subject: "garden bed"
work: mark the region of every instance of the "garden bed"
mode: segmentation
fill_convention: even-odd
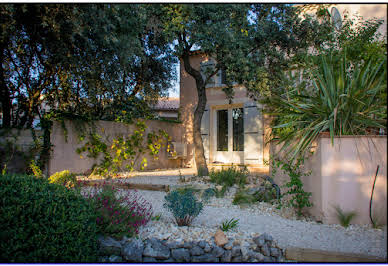
[[[367,254],[386,259],[387,239],[386,227],[379,229],[373,229],[368,226],[361,226],[351,225],[347,228],[337,225],[326,225],[318,223],[308,218],[299,219],[291,209],[283,208],[279,210],[274,206],[268,203],[262,202],[246,206],[232,205],[232,198],[236,187],[232,188],[223,198],[212,197],[204,207],[202,212],[189,227],[178,227],[175,223],[173,216],[163,206],[164,198],[167,192],[142,190],[141,195],[152,204],[154,215],[160,215],[160,219],[156,221],[151,221],[146,225],[140,228],[139,237],[144,241],[151,238],[156,238],[166,242],[175,241],[189,242],[202,240],[212,243],[214,234],[223,221],[233,218],[239,219],[239,226],[234,230],[225,233],[229,240],[241,246],[252,246],[252,239],[256,236],[266,233],[272,236],[274,240],[283,251],[289,247],[308,248],[327,251],[347,252],[361,254]],[[150,177],[146,176],[121,180],[130,183],[141,181],[138,183],[167,184],[174,188],[188,185],[204,189],[212,184],[187,178],[187,182],[179,183],[185,177],[164,175]],[[119,190],[124,194],[131,190]]]

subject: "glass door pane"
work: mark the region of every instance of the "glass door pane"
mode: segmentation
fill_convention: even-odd
[[[244,151],[244,127],[243,112],[243,108],[235,108],[237,109],[232,109],[233,129],[233,151]]]
[[[217,113],[217,151],[228,151],[228,110],[218,110]]]

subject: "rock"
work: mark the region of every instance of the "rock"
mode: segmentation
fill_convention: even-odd
[[[240,256],[241,254],[241,250],[240,246],[234,246],[232,249],[232,255],[233,257]]]
[[[185,241],[187,242],[184,242],[183,247],[189,249],[191,249],[193,246],[193,242],[189,241]]]
[[[203,240],[202,240],[198,242],[198,246],[202,248],[203,250],[207,244],[207,242]]]
[[[143,257],[143,262],[159,262],[153,257]]]
[[[263,246],[265,243],[265,239],[262,235],[258,237],[254,237],[253,240],[255,244],[259,247]]]
[[[225,251],[223,255],[221,257],[220,261],[223,262],[231,262],[232,256],[232,251],[230,250],[226,250],[228,251]]]
[[[122,257],[120,256],[115,255],[111,255],[108,259],[109,262],[114,263],[123,262]]]
[[[109,262],[109,257],[105,256],[101,257],[99,257],[98,260],[98,262],[105,263]]]
[[[243,261],[247,261],[249,258],[250,253],[249,255],[249,253],[250,251],[248,246],[242,246],[241,249],[242,259]]]
[[[181,244],[175,241],[171,241],[173,242],[168,242],[165,244],[168,248],[172,249],[176,249],[184,246],[182,245],[184,244],[180,245]]]
[[[177,262],[172,258],[170,258],[166,260],[162,260],[161,262],[166,263]]]
[[[221,185],[216,185],[215,187],[218,191],[222,191],[221,190],[223,186]]]
[[[228,242],[228,238],[225,236],[224,232],[220,229],[218,229],[214,237],[216,245],[220,247],[221,247],[225,246]]]
[[[237,257],[233,257],[231,261],[232,262],[242,262],[242,256],[235,256]]]
[[[212,248],[207,242],[204,248],[204,250],[207,254],[208,253],[212,250]]]
[[[173,249],[171,252],[172,259],[173,258],[178,262],[190,262],[190,253],[188,249],[182,248],[178,248],[180,249]]]
[[[264,244],[261,248],[261,253],[266,256],[270,256],[271,255],[270,250],[270,249],[267,244],[265,246]]]
[[[233,247],[233,243],[234,242],[230,241],[224,246],[224,249],[229,250],[231,250]]]
[[[105,255],[121,255],[121,249],[122,247],[120,241],[117,241],[110,237],[99,237],[98,240],[100,247],[100,252]]]
[[[170,250],[168,247],[164,246],[160,240],[154,238],[149,240],[147,245],[145,249],[144,250],[143,255],[147,257],[151,257],[159,259],[168,259],[170,256]]]
[[[280,256],[280,253],[278,248],[271,247],[270,250],[270,252],[271,256],[276,257]]]
[[[133,262],[141,262],[142,260],[142,256],[144,248],[144,246],[143,242],[139,239],[133,239],[129,241],[122,247],[121,252],[121,254],[124,258],[126,261]]]
[[[260,253],[256,252],[253,254],[253,255],[258,262],[263,262],[264,260],[264,255]]]
[[[265,233],[261,235],[265,240],[267,242],[272,242],[273,241],[273,237],[270,235],[266,233]]]
[[[191,262],[219,262],[219,258],[216,257],[210,254],[203,254],[205,255],[197,256],[193,256]]]
[[[272,262],[272,259],[269,257],[265,256],[263,260],[263,262]]]
[[[223,248],[216,246],[215,245],[211,253],[213,256],[217,257],[217,258],[222,256],[224,253],[225,252]]]
[[[203,255],[205,253],[203,249],[198,246],[194,246],[194,247],[190,249],[190,253],[192,256],[196,256]]]

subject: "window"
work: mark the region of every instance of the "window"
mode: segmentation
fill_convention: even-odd
[[[244,151],[244,127],[243,112],[243,108],[235,108],[237,109],[232,109],[233,131],[233,151]]]
[[[228,151],[228,110],[218,110],[217,113],[217,151]]]
[[[217,151],[244,151],[244,127],[243,108],[232,108],[234,109],[217,110]],[[228,147],[230,143],[231,147]],[[230,132],[227,131],[230,130]]]

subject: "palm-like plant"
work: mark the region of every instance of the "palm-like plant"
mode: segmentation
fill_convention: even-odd
[[[379,60],[371,60],[356,67],[346,60],[346,52],[339,60],[329,55],[320,56],[318,68],[309,71],[309,75],[312,82],[311,86],[306,86],[304,82],[302,87],[295,87],[291,90],[283,89],[282,93],[267,98],[265,102],[270,109],[269,113],[277,117],[272,128],[279,129],[288,129],[278,136],[280,143],[284,144],[282,149],[286,151],[292,160],[303,156],[313,142],[321,132],[329,132],[332,144],[334,136],[371,134],[371,129],[386,129],[387,111],[386,94],[387,90],[386,75],[386,57]]]

